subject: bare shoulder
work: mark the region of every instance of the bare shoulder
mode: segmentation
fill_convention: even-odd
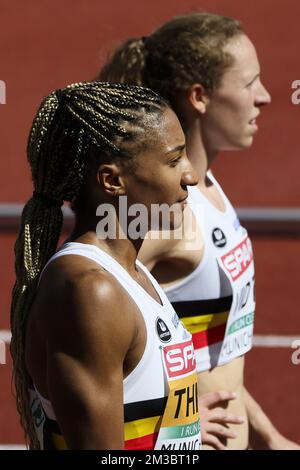
[[[125,354],[133,338],[135,330],[135,319],[138,311],[135,304],[114,276],[92,261],[79,256],[70,255],[59,258],[51,263],[43,275],[38,292],[35,308],[38,312],[39,329],[45,339],[66,345],[68,342],[71,348],[73,340],[77,349],[81,346],[87,351],[87,344],[91,347],[99,348],[100,343],[114,342],[114,338],[118,338],[118,350],[123,347]]]
[[[28,331],[27,339],[29,371],[34,382],[40,392],[51,401],[57,420],[63,432],[69,449],[121,449],[123,445],[123,379],[127,369],[131,371],[140,359],[144,344],[138,334],[142,330],[138,322],[140,315],[136,305],[117,280],[109,273],[93,262],[78,256],[69,255],[54,260],[45,271],[40,284],[31,318],[32,327]],[[134,348],[138,342],[140,349]]]

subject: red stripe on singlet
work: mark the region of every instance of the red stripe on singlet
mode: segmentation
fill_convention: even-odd
[[[154,433],[149,435],[148,435],[134,439],[129,440],[125,441],[125,450],[153,450],[157,439],[158,433]]]
[[[204,347],[209,346],[215,343],[217,343],[223,340],[224,338],[226,327],[226,322],[225,324],[196,333],[193,334],[193,340],[194,348],[196,349],[200,349]]]

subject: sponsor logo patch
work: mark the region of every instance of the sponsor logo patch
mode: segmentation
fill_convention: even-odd
[[[225,235],[223,231],[219,228],[214,228],[212,232],[212,238],[213,242],[216,247],[221,248],[225,246],[227,242],[226,236]]]
[[[176,312],[175,312],[171,320],[175,328],[177,329],[180,321],[178,316]]]
[[[45,416],[41,405],[38,399],[34,399],[32,403],[31,404],[31,410],[32,414],[36,427],[39,427],[45,420]]]
[[[234,229],[237,231],[240,227],[241,225],[239,220],[238,217],[234,220],[233,225]]]
[[[171,337],[171,333],[166,324],[159,316],[156,321],[156,330],[160,340],[165,343],[170,341],[172,336]]]
[[[222,256],[221,255],[221,260],[224,267],[226,271],[230,276],[233,281],[237,280],[247,269],[253,260],[253,256],[252,245],[248,235],[242,242],[230,251]]]
[[[190,340],[185,342],[174,345],[167,346],[163,348],[166,366],[169,378],[173,378],[176,377],[193,372],[195,370],[196,362],[195,364],[194,350],[192,340]]]

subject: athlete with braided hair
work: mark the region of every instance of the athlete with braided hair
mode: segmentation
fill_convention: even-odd
[[[189,206],[194,218],[189,225],[185,224],[185,237],[171,240],[145,240],[139,256],[162,286],[182,321],[193,335],[199,378],[198,385],[203,449],[244,449],[248,447],[250,430],[252,436],[259,439],[264,448],[275,449],[300,448],[279,433],[243,386],[244,356],[252,348],[253,324],[255,307],[254,290],[254,269],[251,243],[246,231],[241,225],[233,208],[209,168],[221,150],[238,150],[250,147],[258,129],[256,120],[263,105],[270,103],[270,96],[260,80],[260,68],[255,49],[237,20],[210,13],[192,13],[171,19],[147,37],[128,40],[117,49],[99,74],[101,80],[147,86],[169,100],[181,123],[186,136],[187,152],[199,179],[198,185],[189,189]],[[188,235],[197,229],[192,242]]]
[[[28,158],[31,169],[34,188],[33,196],[24,206],[20,231],[15,247],[16,281],[13,292],[11,312],[12,340],[11,344],[18,408],[27,439],[31,449],[198,449],[200,444],[199,419],[197,403],[197,380],[191,335],[186,331],[160,287],[136,257],[143,238],[125,231],[118,212],[122,197],[127,197],[129,209],[138,202],[149,211],[153,204],[177,205],[182,215],[188,186],[196,183],[195,175],[185,153],[185,139],[177,117],[164,100],[150,90],[141,87],[94,82],[74,84],[52,93],[44,99],[34,120],[28,142]],[[56,252],[61,229],[63,200],[71,203],[75,213],[75,227],[67,242]],[[106,210],[115,209],[105,223],[113,224],[115,236],[106,233],[98,216],[103,204]],[[170,218],[171,227],[176,227],[175,219]],[[179,152],[182,156],[180,163],[176,164]]]

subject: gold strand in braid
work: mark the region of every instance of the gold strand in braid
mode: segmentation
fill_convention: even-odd
[[[16,390],[17,404],[17,408],[21,416],[21,423],[30,441],[30,448],[38,448],[38,443],[33,425],[29,403],[28,389],[30,385],[30,379],[27,372],[24,359],[25,339],[25,333],[27,314],[33,299],[39,274],[42,268],[47,261],[48,253],[53,253],[57,247],[58,237],[55,231],[48,230],[49,236],[39,238],[38,231],[46,231],[48,227],[56,227],[60,233],[62,223],[62,216],[60,207],[45,207],[41,202],[31,199],[24,208],[21,223],[21,231],[15,246],[17,279],[13,292],[14,306],[12,310],[11,324],[12,332],[11,350],[14,363],[14,374]],[[25,402],[27,406],[23,406]]]
[[[90,130],[93,135],[97,137],[110,148],[110,150],[114,152],[119,153],[119,148],[112,143],[102,134],[97,131],[96,130],[93,126],[89,124],[82,118],[80,116],[77,112],[70,108],[69,109],[70,113],[80,121],[86,126],[88,130]]]
[[[101,124],[104,127],[102,128],[106,127],[106,124],[115,129],[121,134],[127,134],[127,133],[126,129],[122,126],[120,125],[116,125],[116,124],[113,119],[110,118],[109,115],[115,115],[115,110],[109,110],[101,109],[102,113],[98,111],[99,106],[97,107],[98,109],[96,110],[93,109],[92,105],[84,106],[84,104],[77,102],[75,107],[79,109],[77,110],[89,111],[93,110],[94,114],[93,118],[94,124],[98,124],[105,120],[105,125]],[[135,118],[132,114],[127,117],[133,119]]]

